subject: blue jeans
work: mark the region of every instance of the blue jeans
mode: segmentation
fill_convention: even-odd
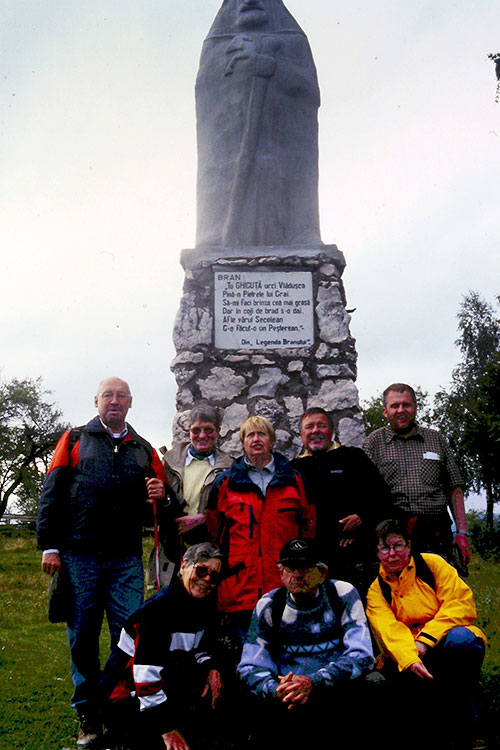
[[[477,711],[475,703],[476,692],[485,652],[484,642],[465,627],[461,626],[454,626],[434,648],[428,650],[423,660],[429,670],[446,690],[450,699],[451,709],[460,719],[459,723],[462,732],[472,732],[472,728],[477,718]]]
[[[66,568],[73,592],[73,614],[67,624],[72,678],[75,689],[71,701],[73,708],[80,713],[93,712],[96,708],[98,696],[98,686],[100,677],[99,640],[104,614],[107,618],[112,648],[118,641],[121,630],[129,615],[143,603],[144,582],[142,560],[139,556],[114,557],[66,552],[61,555],[62,563]]]
[[[409,669],[399,673],[399,679],[395,680],[394,709],[393,715],[396,733],[406,737],[405,744],[406,750],[426,748],[426,750],[445,750],[449,747],[464,750],[471,748],[475,721],[477,716],[475,697],[485,650],[483,641],[465,627],[457,626],[451,629],[434,648],[429,648],[423,658],[423,662],[433,676],[433,680],[419,679]]]

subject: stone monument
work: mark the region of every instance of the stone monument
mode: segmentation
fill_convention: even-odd
[[[315,66],[307,38],[281,0],[224,0],[204,43],[196,85],[198,163],[196,248],[182,251],[181,262],[185,271],[184,289],[173,332],[177,354],[171,365],[178,385],[174,439],[184,430],[188,412],[194,403],[202,399],[225,409],[221,433],[223,449],[239,454],[238,428],[247,415],[258,414],[268,417],[277,428],[277,448],[291,457],[299,449],[298,421],[306,406],[322,406],[334,416],[337,438],[346,445],[360,445],[364,435],[355,380],[357,357],[341,278],[346,263],[335,245],[324,245],[320,238],[318,202],[318,111],[320,97]]]

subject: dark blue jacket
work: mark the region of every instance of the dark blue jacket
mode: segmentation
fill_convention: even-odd
[[[57,549],[62,552],[67,551],[116,555],[140,555],[142,551],[142,526],[152,509],[146,503],[147,494],[145,481],[147,477],[155,477],[167,482],[159,457],[148,442],[141,437],[128,424],[128,433],[117,446],[97,416],[78,432],[76,440],[72,446],[71,431],[67,431],[58,442],[42,491],[39,507],[38,542],[41,549]]]

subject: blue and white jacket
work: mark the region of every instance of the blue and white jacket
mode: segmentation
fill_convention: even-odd
[[[121,633],[119,641],[106,664],[101,682],[101,700],[109,700],[113,703],[130,700],[138,701],[145,721],[153,733],[162,734],[177,728],[182,721],[187,707],[200,701],[209,671],[215,668],[212,656],[217,620],[215,595],[201,601],[189,595],[176,578],[173,583],[148,599],[136,612],[131,615]]]

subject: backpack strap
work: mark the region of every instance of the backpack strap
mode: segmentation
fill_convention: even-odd
[[[328,600],[337,622],[340,627],[343,612],[343,608],[341,599],[339,595],[334,580],[329,580],[325,582],[327,592]]]
[[[378,579],[379,585],[383,595],[390,607],[392,603],[392,592],[390,586],[382,577],[379,572]]]
[[[436,584],[434,575],[432,571],[421,554],[418,552],[413,555],[415,563],[416,576],[428,585],[436,592]]]
[[[282,617],[286,603],[287,590],[285,586],[279,588],[273,598],[271,604],[271,621],[272,625],[271,636],[272,642],[276,643]]]
[[[71,454],[74,447],[80,439],[83,430],[85,426],[83,425],[75,428],[70,429],[69,434],[68,446],[67,450],[68,460],[68,465],[72,468],[76,468],[71,465]]]
[[[73,448],[80,439],[82,432],[85,426],[83,425],[77,427],[70,430],[68,445],[68,453],[70,454]]]

